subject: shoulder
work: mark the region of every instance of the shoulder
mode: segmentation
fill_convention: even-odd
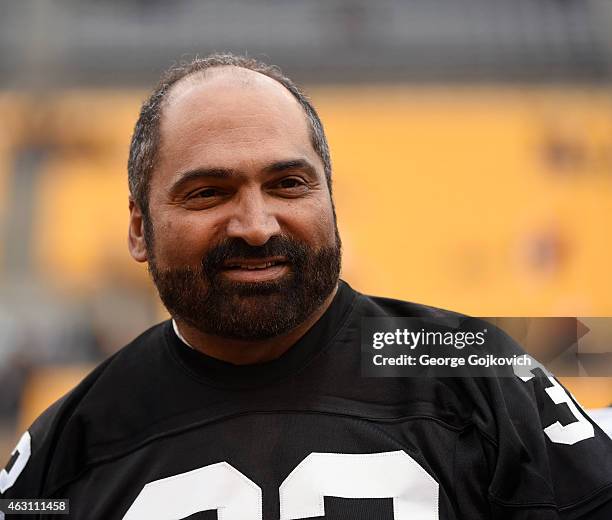
[[[99,421],[104,413],[102,404],[115,402],[128,385],[134,370],[139,369],[151,362],[150,358],[156,356],[156,345],[160,345],[164,327],[168,322],[153,326],[99,365],[74,388],[44,411],[23,434],[17,444],[6,467],[0,473],[0,497],[44,497],[48,476],[58,466],[64,471],[76,464],[88,445],[94,442],[99,429]]]
[[[370,295],[359,293],[360,299],[360,303],[365,311],[375,316],[404,317],[411,317],[429,319],[457,319],[459,320],[470,319],[469,316],[449,310],[419,303],[386,297]]]

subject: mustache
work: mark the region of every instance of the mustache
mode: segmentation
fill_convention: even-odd
[[[241,238],[229,238],[224,240],[211,249],[202,260],[202,266],[205,272],[210,273],[217,272],[223,268],[226,261],[233,258],[250,259],[257,259],[276,256],[281,256],[286,258],[289,263],[298,264],[307,256],[308,248],[300,242],[284,236],[273,236],[266,243],[260,246],[253,246],[249,244]]]

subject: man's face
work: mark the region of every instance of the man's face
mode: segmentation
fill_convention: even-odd
[[[174,87],[163,110],[159,159],[151,181],[149,197],[150,223],[146,251],[149,268],[162,300],[172,315],[205,333],[241,339],[264,339],[287,332],[301,323],[324,302],[336,286],[340,268],[340,243],[322,162],[312,147],[306,116],[298,103],[286,89],[272,79],[250,71],[224,68],[211,70],[205,78],[188,78]]]

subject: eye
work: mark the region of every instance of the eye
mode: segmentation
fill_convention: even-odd
[[[278,187],[283,188],[294,188],[304,186],[304,184],[300,179],[294,178],[288,178],[281,180],[277,185]]]
[[[287,177],[280,180],[273,185],[273,189],[279,196],[287,198],[299,197],[306,194],[309,190],[309,185],[305,180],[299,177]]]
[[[297,177],[287,177],[280,180],[273,185],[273,189],[278,196],[285,198],[297,198],[306,195],[309,190],[309,186],[304,179]]]
[[[230,194],[226,190],[215,187],[207,187],[194,190],[185,196],[182,202],[183,206],[188,209],[198,210],[211,208],[224,202]]]
[[[215,188],[207,188],[195,192],[189,195],[190,198],[205,198],[203,199],[211,198],[217,196],[222,195],[221,191]]]

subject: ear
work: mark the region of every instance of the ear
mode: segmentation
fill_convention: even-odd
[[[128,241],[128,245],[131,256],[138,262],[143,262],[147,261],[147,251],[144,233],[144,224],[142,212],[138,204],[130,197],[129,202],[130,217],[129,222]]]

